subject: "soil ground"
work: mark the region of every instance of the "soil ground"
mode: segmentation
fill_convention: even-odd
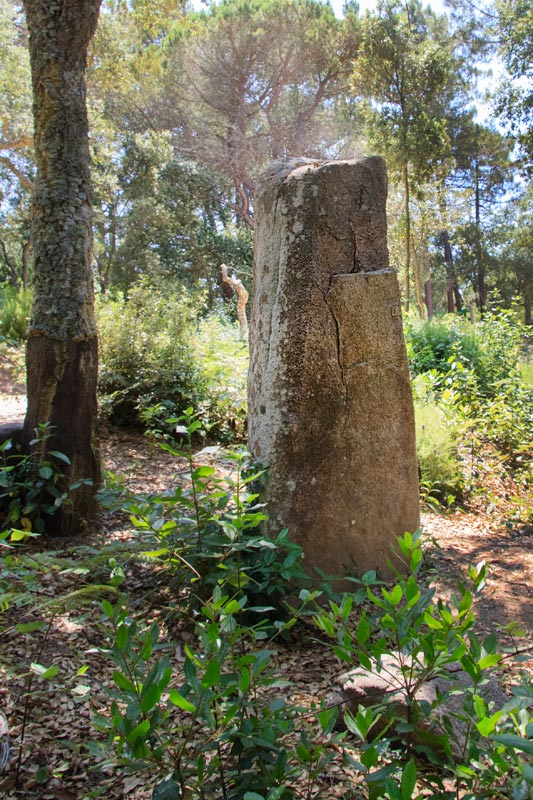
[[[52,618],[47,634],[21,633],[9,625],[39,619],[39,610],[9,608],[0,628],[0,709],[7,717],[13,754],[9,771],[0,781],[0,798],[32,800],[82,800],[95,791],[109,799],[149,800],[152,788],[146,778],[107,770],[96,772],[85,745],[97,736],[91,727],[92,714],[108,709],[107,687],[112,686],[112,668],[97,650],[103,641],[97,612],[81,617],[77,613],[60,611]],[[521,497],[521,488],[493,468],[480,479],[491,484],[466,509],[443,513],[423,513],[423,527],[427,537],[427,571],[442,593],[450,593],[467,566],[484,560],[491,565],[486,588],[475,604],[480,632],[500,630],[514,620],[526,633],[518,645],[524,649],[532,644],[533,618],[533,527],[531,523],[531,498]],[[119,477],[131,492],[153,491],[174,485],[184,465],[136,432],[112,429],[102,431],[102,452],[106,469]],[[280,644],[274,657],[278,670],[293,681],[293,701],[308,705],[326,694],[344,667],[337,662],[329,647],[298,634],[289,645]],[[106,540],[127,541],[132,535],[124,516],[106,511],[79,543],[51,539],[46,544],[64,558],[72,556],[74,546],[84,545],[97,551]],[[0,422],[20,419],[24,412],[24,387],[12,379],[9,363],[0,367]],[[82,579],[78,574],[51,569],[40,574],[38,586],[32,587],[41,604],[81,585]],[[126,571],[126,589],[142,603],[146,603],[153,589],[151,575],[134,565]],[[59,664],[61,671],[56,682],[41,683],[35,678],[28,698],[28,663]],[[364,792],[347,795],[333,769],[320,796],[324,798],[365,796]],[[514,678],[512,669],[502,672],[503,686]],[[91,687],[86,697],[76,693],[79,684]],[[84,663],[89,667],[85,676],[76,678],[76,672]],[[510,636],[503,634],[504,643],[510,644]],[[38,560],[42,544],[33,553]],[[18,782],[14,782],[19,756]]]

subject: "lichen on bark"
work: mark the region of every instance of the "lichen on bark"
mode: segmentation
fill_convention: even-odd
[[[28,27],[33,96],[34,133],[37,173],[32,208],[32,236],[35,259],[34,297],[27,350],[28,409],[24,427],[24,440],[28,446],[38,425],[47,423],[52,431],[47,446],[67,454],[71,462],[64,479],[65,488],[75,482],[84,481],[73,496],[73,505],[54,518],[55,526],[66,532],[76,532],[82,520],[90,516],[94,509],[94,491],[99,479],[99,464],[96,441],[97,338],[91,261],[92,239],[92,216],[85,78],[87,48],[96,27],[101,0],[23,0]]]

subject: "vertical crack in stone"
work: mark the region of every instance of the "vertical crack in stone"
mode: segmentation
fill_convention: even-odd
[[[361,266],[358,261],[357,254],[357,237],[356,233],[354,229],[353,223],[350,223],[350,227],[353,237],[353,265],[352,272],[355,273],[361,270]]]
[[[347,388],[344,368],[342,363],[341,348],[341,326],[333,305],[330,301],[330,294],[332,290],[332,284],[335,276],[331,276],[329,288],[325,296],[325,302],[333,318],[335,327],[336,335],[337,356],[337,360],[340,376],[344,391],[344,400],[346,403],[347,393]]]

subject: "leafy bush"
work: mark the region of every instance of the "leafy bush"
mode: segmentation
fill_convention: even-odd
[[[315,616],[316,625],[333,641],[336,657],[345,664],[386,676],[390,691],[370,706],[344,707],[344,724],[359,742],[360,751],[356,756],[372,799],[406,800],[428,796],[442,798],[531,798],[533,783],[533,770],[519,753],[532,754],[533,694],[529,685],[519,686],[502,708],[495,708],[483,695],[482,687],[503,658],[493,634],[480,640],[475,630],[474,597],[484,586],[488,572],[485,563],[469,568],[470,588],[461,583],[449,602],[436,598],[434,586],[427,587],[419,578],[423,558],[421,534],[406,534],[398,539],[398,559],[403,565],[393,585],[381,585],[372,571],[356,582],[360,588]],[[434,678],[443,680],[435,689],[433,702],[419,690]]]
[[[211,433],[216,435],[221,440],[225,440],[228,435],[233,439],[243,437],[245,433],[247,406],[248,345],[239,338],[238,327],[222,313],[212,312],[198,322],[198,332],[193,344],[195,358],[206,387],[206,396],[201,406],[203,419],[208,419]]]
[[[110,645],[100,651],[114,664],[113,685],[107,689],[110,713],[98,713],[93,724],[108,740],[90,745],[104,767],[131,772],[148,772],[155,781],[153,799],[216,797],[226,800],[291,800],[324,796],[320,779],[331,770],[351,798],[355,771],[366,782],[370,799],[408,800],[426,795],[440,798],[473,797],[530,798],[533,774],[523,754],[532,754],[533,694],[527,682],[516,687],[506,705],[497,709],[484,697],[482,686],[503,658],[493,634],[481,640],[475,632],[474,596],[484,585],[488,571],[484,563],[469,569],[470,589],[461,584],[449,602],[436,598],[435,589],[419,579],[423,557],[420,533],[398,538],[399,563],[404,563],[393,584],[387,587],[371,572],[356,581],[356,589],[317,611],[318,592],[299,591],[299,607],[276,626],[265,643],[263,626],[249,622],[247,590],[221,578],[196,611],[194,644],[183,644],[183,665],[164,653],[174,651],[176,644],[167,640],[158,625],[130,615],[126,594],[115,603],[102,601],[102,630]],[[389,674],[395,662],[395,696],[401,693],[407,711],[385,697],[370,705],[296,706],[286,700],[294,684],[276,674],[274,639],[297,622],[310,606],[321,635],[331,639],[338,660],[356,668]],[[445,682],[431,702],[419,690],[437,677]],[[350,735],[335,731],[339,712]]]
[[[5,285],[0,288],[0,336],[12,341],[19,342],[25,341],[31,312],[32,296],[31,291],[18,290],[11,286]]]
[[[152,538],[154,549],[143,554],[158,561],[175,598],[174,621],[195,619],[196,647],[185,645],[183,672],[162,652],[161,631],[156,623],[149,625],[130,616],[126,595],[113,604],[103,601],[104,631],[112,645],[102,651],[116,666],[109,713],[96,716],[96,728],[108,736],[107,746],[92,748],[101,755],[113,747],[117,766],[130,770],[148,770],[160,777],[153,798],[218,796],[231,800],[246,797],[286,800],[296,797],[290,783],[303,777],[310,788],[334,752],[315,742],[317,721],[324,734],[332,731],[335,713],[326,711],[307,720],[303,709],[296,708],[279,693],[287,686],[274,667],[272,641],[289,630],[318,593],[300,588],[306,579],[301,566],[302,550],[288,540],[285,530],[274,542],[264,538],[256,527],[265,517],[250,486],[258,475],[244,473],[246,454],[232,454],[230,475],[217,480],[214,466],[194,463],[192,441],[202,424],[190,408],[178,422],[178,434],[186,438],[183,451],[164,443],[161,447],[189,463],[189,473],[175,490],[128,506],[135,529]],[[295,611],[284,602],[289,581],[300,594],[300,607]],[[300,743],[294,756],[286,739],[290,734]],[[200,455],[208,455],[218,448],[209,448]]]
[[[149,429],[171,431],[164,423],[167,418],[176,416],[182,408],[191,405],[199,409],[204,419],[211,419],[217,435],[222,436],[229,431],[243,434],[245,412],[245,377],[247,362],[247,347],[238,342],[237,330],[220,315],[202,319],[203,302],[201,296],[193,296],[171,284],[154,285],[144,279],[131,288],[128,297],[100,298],[97,307],[101,361],[99,390],[102,413],[115,424],[141,424]]]
[[[194,323],[199,303],[183,292],[181,297],[162,288],[158,288],[145,281],[141,281],[131,289],[127,298],[122,297],[99,299],[97,312],[100,340],[101,365],[99,389],[103,411],[114,422],[121,424],[139,422],[148,408],[158,405],[169,416],[191,398],[197,400],[202,389],[198,372],[194,364],[191,342]]]
[[[429,503],[433,500],[449,505],[461,498],[464,484],[461,459],[458,448],[460,427],[457,422],[450,421],[439,405],[426,399],[415,399],[415,409],[417,452],[422,499]]]
[[[213,591],[215,586],[224,585],[232,597],[245,592],[252,604],[273,611],[283,609],[287,584],[294,580],[300,587],[308,581],[302,567],[302,549],[288,539],[286,530],[273,540],[262,535],[259,525],[266,519],[256,493],[250,490],[261,474],[247,469],[249,454],[244,451],[224,454],[229,474],[217,478],[215,466],[198,463],[197,459],[217,451],[219,447],[208,447],[193,456],[192,441],[202,426],[198,416],[189,408],[182,417],[176,419],[178,434],[185,438],[182,450],[164,442],[161,447],[175,457],[187,460],[189,469],[177,486],[166,492],[145,497],[125,506],[136,529],[145,536],[152,537],[153,546],[147,555],[166,567],[168,584],[177,600],[177,608],[197,608]]]
[[[58,509],[70,502],[70,493],[80,486],[80,482],[66,487],[61,465],[71,463],[66,455],[57,451],[47,451],[44,457],[39,456],[42,447],[38,447],[29,454],[22,454],[14,451],[11,440],[6,440],[0,446],[0,531],[9,530],[11,541],[21,541],[31,532],[43,533],[51,519]],[[29,443],[32,447],[46,440],[50,433],[48,426],[42,424],[38,430],[38,437]]]
[[[460,317],[446,317],[439,321],[417,326],[409,324],[406,332],[411,367],[417,376],[414,381],[415,394],[423,404],[418,409],[418,446],[424,492],[435,483],[450,487],[443,494],[460,494],[459,463],[456,456],[464,446],[464,433],[468,434],[470,450],[474,445],[474,437],[479,448],[488,442],[511,458],[508,463],[522,467],[533,452],[533,392],[523,381],[520,369],[520,357],[525,334],[524,327],[513,309],[496,309],[487,313],[483,319],[474,325]],[[451,437],[455,437],[456,447],[448,446]]]
[[[156,623],[148,626],[130,617],[123,597],[114,605],[104,600],[102,607],[105,617],[104,630],[112,646],[101,651],[117,665],[113,675],[115,687],[108,691],[111,697],[110,714],[99,714],[94,720],[95,727],[109,737],[105,746],[91,748],[102,757],[114,749],[114,764],[127,771],[150,771],[160,778],[152,794],[154,799],[220,797],[226,800],[254,799],[289,800],[297,796],[291,784],[301,778],[310,791],[304,796],[311,798],[316,779],[334,755],[333,748],[311,743],[315,737],[313,714],[307,719],[303,709],[296,707],[284,697],[289,682],[277,676],[272,657],[275,651],[258,645],[253,626],[242,625],[240,621],[246,608],[246,595],[232,599],[218,586],[205,603],[195,626],[197,647],[186,646],[183,670],[176,674],[175,663],[161,653],[160,631]],[[335,715],[329,710],[317,717],[323,733],[330,734]],[[309,595],[302,600],[301,609],[315,597]]]
[[[481,364],[480,344],[473,325],[463,318],[453,315],[448,315],[441,318],[432,319],[424,323],[413,321],[409,321],[406,325],[405,334],[408,357],[411,369],[414,375],[419,375],[435,369],[438,373],[444,374],[448,371],[450,362],[453,358],[457,358],[463,362],[473,366],[478,372]]]
[[[492,398],[499,393],[499,382],[518,377],[519,362],[525,331],[517,313],[512,309],[495,309],[486,313],[482,320],[474,324],[461,316],[449,315],[423,323],[408,322],[405,332],[409,363],[414,376],[434,371],[445,377],[454,361],[461,364],[464,371],[471,375],[470,390],[475,383],[475,393]]]

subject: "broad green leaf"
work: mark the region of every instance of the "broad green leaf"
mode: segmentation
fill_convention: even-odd
[[[150,710],[159,702],[161,695],[161,690],[157,684],[152,684],[145,692],[144,690],[141,697],[140,706],[142,711],[146,712]]]
[[[531,786],[533,786],[533,766],[526,764],[522,764],[520,769],[522,776],[527,783]]]
[[[502,711],[499,711],[489,717],[484,717],[477,722],[476,726],[479,732],[482,736],[489,737],[493,732],[496,728],[496,726],[503,713]]]
[[[529,754],[533,754],[533,740],[525,738],[515,734],[501,734],[491,737],[492,740],[511,748],[520,750]]]
[[[390,601],[394,608],[401,602],[403,595],[403,591],[401,586],[398,583],[393,589],[390,595]]]
[[[365,615],[363,615],[358,624],[356,630],[356,635],[357,641],[362,648],[366,643],[370,637],[371,627]]]
[[[32,663],[30,666],[31,671],[38,675],[42,680],[50,679],[56,676],[59,672],[59,667],[53,665],[47,668],[40,664]]]
[[[118,688],[124,691],[135,693],[135,686],[129,677],[128,677],[118,670],[113,671],[113,679]]]
[[[410,800],[416,785],[417,773],[415,760],[411,758],[407,765],[403,768],[401,780],[401,796],[402,800]]]
[[[183,710],[191,713],[195,713],[197,709],[196,706],[184,697],[176,690],[172,689],[169,695],[169,699],[172,704]]]
[[[239,685],[240,691],[244,694],[247,692],[251,682],[251,675],[250,671],[247,667],[241,669],[239,680]]]
[[[129,636],[129,632],[127,627],[124,623],[118,626],[116,637],[116,643],[117,647],[121,650],[125,649],[128,642]]]
[[[113,607],[112,606],[110,602],[104,599],[103,601],[102,599],[101,605],[102,609],[107,617],[111,620],[113,619],[114,615]]]
[[[144,738],[150,729],[150,720],[144,720],[136,726],[127,736],[128,741],[133,742],[137,739]]]
[[[193,471],[192,475],[194,479],[204,478],[212,476],[215,472],[215,467],[206,465],[203,465],[198,467]]]
[[[489,668],[499,663],[502,657],[498,654],[492,653],[494,654],[489,654],[480,659],[477,666],[481,670]]]
[[[17,632],[22,633],[28,633],[43,629],[47,627],[47,623],[40,621],[34,621],[36,622],[24,623],[20,623],[16,625]]]
[[[212,658],[209,662],[202,678],[201,683],[203,688],[210,688],[216,684],[219,679],[220,675],[220,664],[217,658]]]
[[[361,754],[361,761],[363,765],[369,769],[373,767],[377,764],[379,759],[379,755],[377,750],[374,746],[370,746],[369,748],[364,750]]]
[[[54,457],[57,459],[61,460],[65,463],[70,465],[71,461],[69,457],[63,453],[58,451],[52,450],[54,451],[49,451],[49,455]]]

